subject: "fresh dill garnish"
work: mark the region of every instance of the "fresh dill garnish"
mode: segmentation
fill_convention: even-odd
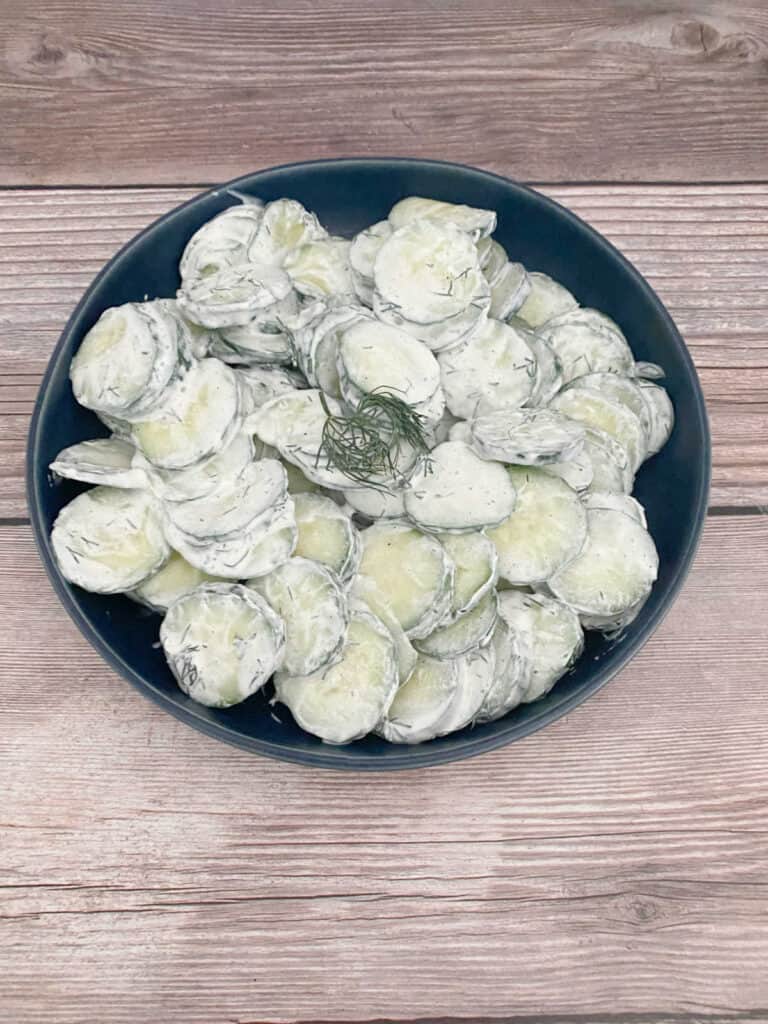
[[[430,451],[424,434],[425,418],[389,390],[376,389],[363,397],[355,409],[347,415],[336,415],[331,412],[322,393],[320,399],[328,418],[325,422],[316,464],[323,458],[328,468],[334,467],[352,481],[374,487],[384,487],[387,479],[395,480],[402,476],[399,466],[400,457],[405,454],[413,457],[414,461]]]

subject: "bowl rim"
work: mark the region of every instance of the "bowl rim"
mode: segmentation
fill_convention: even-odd
[[[26,466],[26,498],[36,547],[54,590],[73,622],[104,660],[142,694],[181,721],[216,740],[284,762],[329,769],[369,772],[415,769],[463,760],[507,745],[521,739],[566,715],[603,687],[623,669],[661,624],[672,606],[688,574],[699,545],[707,513],[711,472],[711,438],[703,393],[692,357],[666,306],[640,272],[606,237],[562,204],[531,187],[491,171],[451,161],[405,157],[343,157],[293,162],[250,172],[199,192],[152,221],[117,250],[87,286],[67,321],[53,349],[39,387],[27,437]],[[703,443],[701,452],[702,472],[692,505],[689,532],[676,574],[669,582],[659,605],[628,643],[620,663],[600,666],[582,688],[521,722],[509,720],[507,727],[484,736],[468,732],[450,746],[413,745],[382,758],[368,756],[353,745],[321,748],[315,751],[232,732],[224,723],[212,721],[149,685],[103,638],[80,609],[70,584],[63,578],[54,559],[37,486],[40,475],[40,425],[50,397],[49,384],[65,346],[91,296],[106,275],[113,272],[142,239],[184,209],[208,198],[246,185],[259,175],[333,165],[349,169],[393,164],[460,170],[522,192],[567,220],[625,268],[634,284],[657,309],[665,326],[677,342],[692,385],[690,396]]]

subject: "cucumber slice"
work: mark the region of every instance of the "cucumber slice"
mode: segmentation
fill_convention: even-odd
[[[392,326],[366,319],[352,322],[341,330],[338,352],[339,374],[345,396],[354,398],[381,389],[392,391],[405,402],[413,406],[429,401],[440,388],[440,368],[434,355],[426,346],[408,334]]]
[[[555,462],[543,465],[539,467],[543,472],[561,479],[574,490],[580,492],[586,491],[593,482],[594,474],[593,462],[588,451],[583,445],[582,449],[572,454],[567,462]]]
[[[529,273],[530,292],[518,310],[517,315],[532,327],[536,328],[546,323],[553,318],[578,308],[578,303],[572,294],[563,286],[544,273],[534,271]]]
[[[281,395],[266,402],[245,420],[245,430],[254,434],[262,441],[280,450],[282,454],[292,450],[310,452],[319,450],[327,415],[323,405],[322,392],[315,388]],[[340,413],[340,405],[331,398],[326,398],[325,402],[333,414]]]
[[[177,550],[194,566],[205,572],[231,580],[236,580],[265,575],[286,561],[293,553],[298,539],[292,501],[289,497],[281,506],[267,513],[243,534],[231,538],[200,541],[179,530],[167,519],[164,525],[164,530],[170,544]]]
[[[350,506],[357,512],[371,520],[388,519],[401,519],[406,517],[404,497],[404,490],[382,490],[369,487],[361,488],[344,490],[344,497]]]
[[[472,436],[471,423],[463,420],[458,420],[450,428],[448,436],[448,440],[453,441],[461,441],[471,446],[472,444]]]
[[[163,311],[161,307],[153,303],[128,303],[121,306],[107,309],[85,336],[71,363],[70,376],[74,395],[79,404],[101,413],[129,418],[132,411],[151,407],[161,396],[176,372],[179,360],[180,329]]]
[[[327,232],[320,224],[316,216],[304,208],[297,200],[282,198],[268,203],[264,208],[263,216],[259,228],[248,249],[248,259],[253,262],[281,266],[290,252],[309,242],[327,237]]]
[[[447,660],[439,660],[419,655],[414,668],[407,679],[399,688],[384,719],[380,722],[376,732],[392,743],[414,744],[424,742],[436,737],[439,724],[446,715],[456,695],[459,684],[459,674],[456,662]]]
[[[148,486],[148,477],[146,472],[141,468],[132,464],[135,449],[130,443],[115,437],[81,442],[63,449],[48,468],[59,477],[92,484],[101,484],[117,488],[140,489]]]
[[[338,373],[338,347],[343,328],[360,320],[370,318],[369,311],[354,303],[348,302],[333,305],[317,304],[311,317],[302,320],[292,333],[293,344],[298,361],[311,385],[319,388],[327,395],[337,398],[342,397]]]
[[[584,452],[589,459],[592,470],[592,480],[588,489],[603,492],[630,493],[634,482],[634,475],[626,449],[602,430],[589,428],[585,431]]]
[[[507,254],[503,247],[493,239],[486,237],[477,243],[478,256],[483,273],[491,288],[497,282],[509,262]]]
[[[376,292],[381,301],[378,306],[393,307],[399,315],[416,324],[433,324],[464,312],[477,294],[487,285],[480,269],[476,249],[470,236],[450,223],[441,224],[423,219],[411,222],[397,230],[381,247],[375,261],[374,274]]]
[[[240,391],[243,414],[247,416],[272,398],[298,390],[307,389],[307,382],[301,374],[295,371],[275,366],[240,366],[235,371]]]
[[[487,643],[490,638],[496,623],[497,615],[497,598],[495,590],[491,590],[470,610],[446,625],[439,626],[423,639],[414,640],[414,645],[419,652],[436,658],[449,659],[458,657]]]
[[[156,612],[164,613],[176,601],[205,583],[227,582],[217,577],[203,572],[191,565],[178,552],[172,551],[169,559],[162,567],[129,593],[128,595]]]
[[[612,492],[592,492],[583,496],[583,503],[588,510],[607,509],[623,513],[631,517],[644,528],[647,529],[647,521],[645,511],[640,502],[630,495]]]
[[[180,502],[166,502],[165,513],[176,528],[194,539],[203,541],[228,538],[249,530],[258,518],[284,502],[287,496],[287,478],[282,464],[276,459],[261,459],[250,463],[236,476],[223,480],[213,492],[204,496]]]
[[[310,676],[290,676],[278,671],[275,677],[276,698],[287,706],[300,727],[328,743],[345,744],[362,737],[374,729],[386,713],[398,688],[398,678],[392,637],[380,621],[363,608],[354,608],[339,662]]]
[[[246,325],[262,312],[288,296],[292,288],[290,277],[278,267],[264,264],[247,263],[225,268],[212,275],[183,282],[182,287],[177,294],[179,307],[186,318],[204,327],[211,328],[222,328]]]
[[[343,580],[349,579],[356,573],[361,553],[361,542],[359,532],[349,516],[331,499],[323,495],[307,493],[301,493],[294,496],[295,515],[298,537],[295,554],[318,562],[330,568]]]
[[[576,378],[567,385],[567,389],[598,391],[605,397],[628,408],[639,420],[643,431],[644,447],[647,449],[652,430],[652,414],[640,385],[636,380],[613,373],[595,373]]]
[[[521,702],[528,683],[528,662],[521,657],[517,634],[501,617],[497,616],[496,624],[491,637],[491,644],[494,650],[495,658],[493,681],[475,718],[476,724],[496,720],[506,714]]]
[[[374,580],[404,631],[412,638],[426,637],[444,617],[452,605],[454,568],[443,546],[434,538],[406,525],[390,523],[378,523],[362,532],[362,555],[359,568],[360,573]]]
[[[210,347],[217,338],[217,334],[186,319],[181,312],[176,299],[157,299],[154,304],[175,322],[183,337],[179,349],[184,349],[195,359],[204,359],[209,353]]]
[[[283,328],[283,322],[298,311],[298,300],[295,292],[290,292],[285,299],[276,302],[244,325],[221,328],[217,339],[212,343],[211,352],[226,362],[234,364],[256,365],[289,364],[293,361],[293,350],[290,338]]]
[[[572,420],[550,409],[524,410],[512,410],[502,409],[478,416],[469,424],[473,446],[481,457],[514,464],[538,466],[556,462],[567,462],[583,448],[584,429]]]
[[[509,467],[508,474],[517,495],[515,510],[499,527],[488,531],[488,536],[497,548],[499,575],[512,584],[523,585],[546,580],[578,555],[585,543],[587,532],[587,520],[584,508],[577,494],[563,481],[532,467]]]
[[[267,575],[248,581],[248,585],[262,595],[284,622],[286,641],[281,670],[291,675],[309,675],[333,663],[338,657],[345,639],[349,618],[347,601],[337,577],[325,567],[316,562],[300,557],[293,557]]]
[[[417,663],[417,652],[403,630],[385,596],[372,578],[361,575],[356,575],[350,585],[348,592],[350,599],[361,602],[386,626],[394,641],[398,675],[401,685],[409,678]]]
[[[379,250],[383,244],[391,235],[393,230],[391,224],[387,221],[381,221],[358,233],[353,240],[349,253],[349,260],[352,273],[353,285],[358,298],[367,306],[371,307],[373,303],[374,277],[374,268],[375,260]]]
[[[497,555],[495,547],[485,534],[477,532],[458,534],[439,534],[439,538],[455,567],[454,592],[449,614],[450,620],[454,621],[470,611],[494,589],[497,579]]]
[[[531,398],[536,378],[536,359],[522,332],[500,321],[489,320],[464,345],[440,354],[439,359],[443,389],[449,410],[457,417],[472,419],[481,404],[484,411],[499,408],[515,408],[523,405]]]
[[[188,466],[220,450],[238,423],[239,399],[237,379],[232,369],[215,359],[207,358],[193,366],[182,380],[176,384],[163,407],[150,418],[132,424],[132,438],[145,457],[155,466],[162,469],[178,469]]]
[[[531,702],[545,695],[568,670],[583,651],[584,641],[582,628],[576,613],[564,603],[541,594],[527,594],[512,590],[503,592],[499,598],[499,614],[516,635],[521,655],[527,663],[525,691],[522,696],[522,702]]]
[[[515,490],[507,473],[501,465],[481,459],[468,445],[460,441],[447,441],[432,450],[428,464],[417,472],[405,494],[405,508],[410,519],[428,532],[468,532],[503,522],[510,514],[515,505]]]
[[[674,427],[674,409],[668,394],[665,389],[646,380],[639,380],[638,384],[650,410],[650,430],[648,440],[647,458],[654,455],[666,444]]]
[[[206,497],[222,486],[224,482],[238,477],[255,458],[254,446],[250,436],[238,431],[219,452],[180,470],[158,470],[140,453],[136,453],[133,460],[134,465],[149,474],[150,485],[154,493],[165,501],[179,502]]]
[[[401,200],[392,207],[389,216],[389,221],[392,227],[397,230],[418,220],[424,219],[437,224],[448,224],[454,226],[471,235],[475,241],[491,235],[496,228],[497,218],[495,211],[488,210],[421,197],[413,196]]]
[[[110,594],[131,590],[159,569],[170,555],[170,549],[164,537],[159,505],[148,492],[99,486],[78,495],[60,511],[54,523],[51,535],[53,550],[62,575],[70,582],[95,593]]]
[[[259,690],[279,665],[283,654],[285,639],[283,623],[263,598],[248,588],[237,584],[204,584],[178,600],[169,609],[160,628],[160,639],[169,666],[181,689],[196,702],[212,707],[228,707],[241,702]]]
[[[283,265],[290,276],[297,291],[304,296],[317,299],[333,296],[346,297],[354,296],[355,292],[349,258],[351,242],[342,238],[330,237],[305,243],[288,254]]]
[[[456,418],[449,410],[445,409],[439,421],[425,426],[425,435],[427,446],[431,449],[443,442],[451,439],[466,440],[466,437],[462,436],[455,438],[451,438],[451,431],[454,426],[458,426],[464,422]]]
[[[631,516],[607,508],[587,510],[588,536],[583,549],[575,559],[550,578],[548,585],[554,595],[577,611],[590,615],[613,617],[622,614],[645,599],[657,577],[658,557],[651,535]]]
[[[501,320],[505,320],[517,312],[529,294],[531,289],[529,278],[525,267],[520,263],[508,262],[491,285],[491,304],[489,312],[490,317]]]
[[[462,655],[454,660],[460,677],[456,694],[445,716],[440,722],[438,728],[438,735],[446,735],[464,728],[475,720],[494,682],[495,668],[495,650],[492,643]]]
[[[522,330],[526,342],[533,353],[536,363],[536,375],[531,394],[525,405],[532,407],[540,407],[547,406],[554,396],[560,391],[563,381],[561,365],[552,348],[545,340],[532,331],[518,326],[525,323],[517,318],[512,318],[508,324]]]
[[[182,279],[187,280],[210,276],[226,268],[246,261],[248,247],[256,234],[263,218],[263,207],[250,204],[231,206],[206,223],[192,235],[183,252],[179,268]]]
[[[573,389],[569,388],[561,392],[551,403],[552,409],[577,422],[602,431],[618,442],[627,453],[630,466],[634,472],[641,465],[646,453],[646,437],[640,420],[626,405],[618,402],[607,395],[593,388],[585,386]]]
[[[398,308],[385,302],[375,291],[373,301],[374,313],[379,320],[397,327],[421,341],[435,353],[447,351],[459,346],[472,337],[486,323],[491,300],[491,292],[484,279],[479,290],[466,308],[459,314],[431,324],[416,323],[404,317],[398,312]]]
[[[622,332],[610,318],[592,309],[576,309],[553,318],[540,328],[541,335],[550,344],[561,364],[564,383],[589,373],[602,372],[629,374],[634,366],[634,359],[630,348]]]
[[[663,368],[657,364],[651,362],[641,361],[636,361],[631,375],[636,378],[654,381],[665,378],[666,374]]]

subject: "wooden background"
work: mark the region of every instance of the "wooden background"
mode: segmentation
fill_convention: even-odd
[[[496,1020],[516,1024],[733,1024],[768,1021],[768,526],[761,510],[768,496],[768,7],[762,3],[455,0],[216,1],[0,0],[0,937],[0,1020],[9,1024],[250,1024],[263,1021]],[[272,763],[217,744],[163,715],[107,670],[60,609],[34,552],[23,496],[23,456],[28,419],[47,358],[74,303],[102,263],[139,228],[204,185],[268,165],[305,157],[407,153],[470,162],[532,183],[576,211],[616,243],[660,291],[689,343],[706,391],[714,438],[712,505],[697,563],[676,606],[652,641],[612,685],[562,721],[514,746],[465,763],[411,773],[354,777]]]

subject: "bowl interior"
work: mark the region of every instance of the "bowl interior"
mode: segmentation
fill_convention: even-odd
[[[509,742],[560,716],[604,684],[632,655],[656,627],[676,594],[693,556],[706,509],[710,461],[707,422],[700,388],[689,354],[662,304],[635,269],[603,238],[568,211],[535,192],[488,173],[455,165],[424,161],[372,159],[317,162],[267,170],[237,180],[230,186],[268,200],[284,196],[297,198],[333,232],[347,236],[384,217],[397,200],[412,193],[497,210],[497,238],[513,259],[549,274],[573,291],[580,303],[605,312],[621,325],[637,358],[661,363],[678,418],[669,444],[639,471],[635,494],[644,505],[660,557],[659,580],[639,617],[620,637],[608,640],[592,632],[578,665],[543,700],[519,708],[504,719],[415,747],[393,746],[373,736],[343,748],[327,746],[299,729],[284,706],[268,707],[269,690],[230,710],[218,711],[195,704],[178,690],[157,646],[159,619],[125,598],[96,596],[69,585],[60,575],[51,555],[48,533],[59,510],[82,486],[53,480],[46,467],[62,447],[106,432],[96,417],[75,403],[68,379],[69,363],[83,336],[106,308],[126,302],[174,295],[178,284],[178,262],[187,239],[202,223],[236,201],[225,186],[202,195],[160,219],[129,243],[102,271],[78,305],[52,357],[39,396],[29,438],[28,487],[31,516],[41,554],[59,596],[81,629],[108,661],[142,691],[187,722],[218,737],[275,757],[326,766],[377,769],[409,767],[455,759]]]

